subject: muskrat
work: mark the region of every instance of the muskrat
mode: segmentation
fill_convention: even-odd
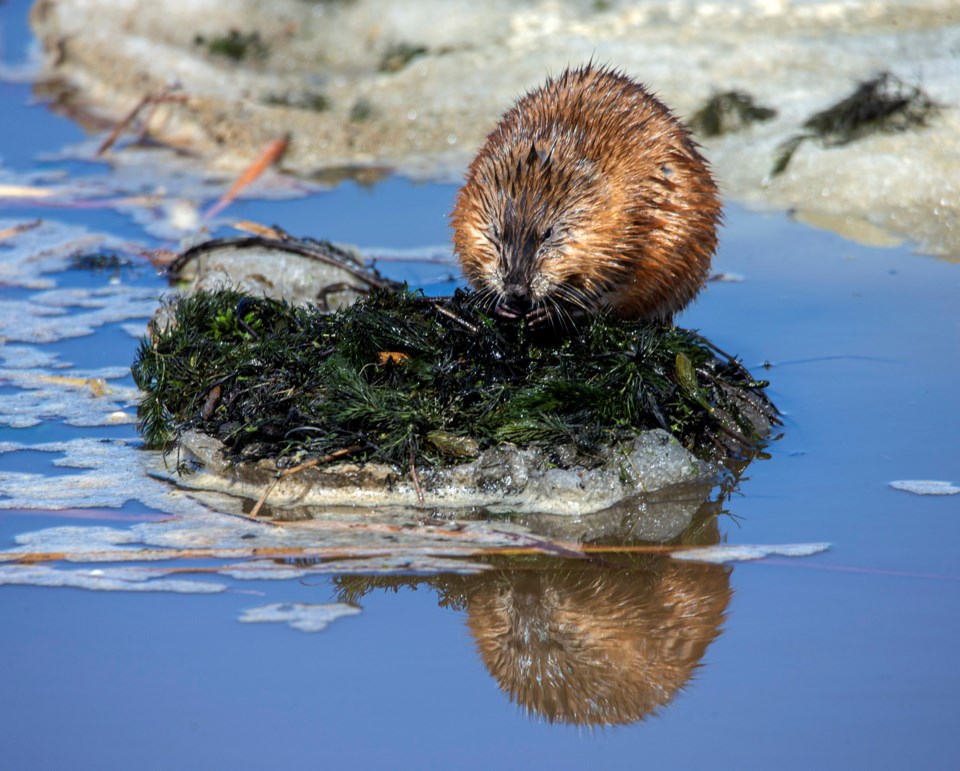
[[[471,164],[451,215],[456,253],[469,283],[507,319],[524,318],[532,326],[548,321],[564,325],[579,317],[610,311],[621,318],[666,321],[693,299],[704,284],[716,245],[721,211],[716,185],[689,132],[663,103],[623,73],[591,64],[564,72],[521,98],[490,133]]]

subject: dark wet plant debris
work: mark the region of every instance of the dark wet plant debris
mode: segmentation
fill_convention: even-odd
[[[264,99],[264,103],[269,105],[286,107],[317,112],[327,111],[333,106],[329,97],[323,93],[312,91],[269,94]]]
[[[700,457],[756,449],[777,413],[762,392],[767,383],[754,380],[743,367],[690,330],[597,318],[559,339],[490,317],[466,291],[444,300],[387,288],[332,314],[231,291],[200,292],[172,302],[164,315],[170,322],[142,342],[132,369],[136,384],[144,393],[139,409],[140,428],[149,446],[166,446],[189,428],[217,437],[237,459],[276,458],[281,465],[326,456],[386,462],[406,468],[411,462],[432,465],[458,463],[497,443],[542,444],[573,443],[582,454],[649,428],[665,428]]]
[[[115,271],[133,266],[133,261],[128,257],[123,257],[113,252],[90,252],[73,256],[70,260],[70,267],[79,270],[85,270],[94,272]]]
[[[241,61],[247,59],[262,59],[266,57],[268,50],[258,31],[244,33],[232,28],[228,33],[210,38],[198,34],[194,40],[196,46],[206,48],[210,54],[223,57],[235,61]]]
[[[783,173],[800,144],[809,139],[818,139],[824,147],[841,146],[876,133],[898,133],[924,127],[940,111],[940,106],[918,87],[907,84],[889,72],[883,72],[859,84],[851,95],[810,117],[802,126],[806,131],[792,136],[778,147],[772,171],[773,175]]]
[[[427,54],[428,50],[426,47],[408,43],[398,43],[388,48],[384,53],[379,64],[379,71],[386,73],[394,73],[399,71],[406,67],[413,59]]]
[[[778,114],[775,109],[758,105],[750,94],[737,90],[733,90],[713,94],[707,101],[690,119],[690,126],[701,135],[711,137],[742,130],[752,124],[773,119]]]
[[[353,105],[350,112],[350,120],[353,122],[361,122],[369,120],[374,113],[374,108],[370,101],[360,97]]]

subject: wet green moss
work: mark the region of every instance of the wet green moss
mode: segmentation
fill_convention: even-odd
[[[210,38],[198,34],[194,40],[196,46],[205,48],[212,55],[226,58],[235,61],[239,61],[265,58],[268,52],[267,47],[257,31],[244,33],[232,28],[228,33]]]
[[[742,366],[691,331],[597,318],[559,337],[495,319],[476,304],[473,294],[460,292],[443,303],[411,293],[384,290],[332,315],[230,291],[196,294],[174,302],[168,310],[173,322],[141,343],[132,373],[144,395],[139,410],[141,432],[150,446],[164,446],[188,428],[218,437],[240,459],[271,457],[292,461],[350,450],[351,457],[406,466],[410,462],[444,464],[461,462],[487,447],[506,441],[522,444],[572,444],[583,454],[647,428],[665,428],[698,455],[756,447],[775,411],[763,395],[765,383],[752,379]]]
[[[884,72],[859,84],[850,95],[810,117],[803,125],[804,131],[789,138],[778,147],[771,174],[778,175],[786,169],[794,153],[803,142],[813,138],[826,147],[841,146],[868,136],[880,133],[899,133],[925,127],[941,107],[919,88],[905,83],[889,72]]]

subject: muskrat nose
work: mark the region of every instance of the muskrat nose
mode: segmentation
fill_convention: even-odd
[[[528,292],[524,287],[516,285],[510,285],[505,288],[503,296],[496,309],[497,314],[503,317],[515,319],[526,316],[530,311],[532,307],[532,302]]]

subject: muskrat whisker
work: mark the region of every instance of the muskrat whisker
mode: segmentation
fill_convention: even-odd
[[[572,316],[565,305],[554,299],[550,301],[556,312],[551,314],[551,321],[558,321],[562,331],[573,331],[575,327],[574,321]],[[554,328],[559,325],[553,324]]]
[[[592,293],[588,294],[586,290],[569,285],[563,285],[558,287],[555,293],[558,299],[581,310],[586,313],[596,310],[599,305],[599,297]]]

